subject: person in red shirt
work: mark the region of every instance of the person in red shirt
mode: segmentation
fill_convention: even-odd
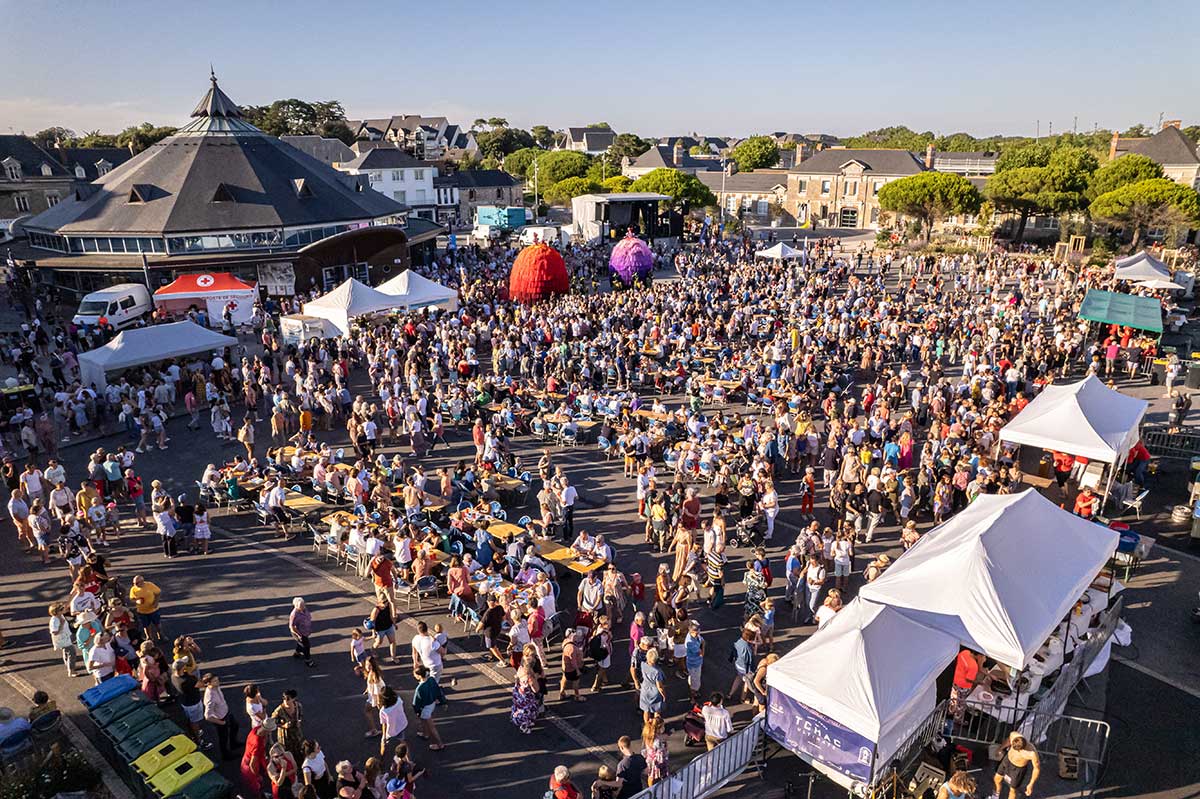
[[[1136,445],[1131,449],[1127,460],[1132,464],[1134,480],[1140,485],[1144,486],[1147,474],[1147,469],[1151,459],[1151,455],[1145,446],[1143,441],[1139,440]]]
[[[572,784],[569,771],[565,766],[560,765],[556,767],[549,783],[552,799],[581,799],[581,794]]]
[[[1060,490],[1065,490],[1066,483],[1070,476],[1075,460],[1073,456],[1065,453],[1054,451],[1052,455],[1056,481]]]
[[[373,576],[374,585],[377,596],[391,602],[393,582],[393,561],[386,553],[380,552],[370,562],[369,569]]]
[[[1078,495],[1075,502],[1074,509],[1075,514],[1085,519],[1091,519],[1095,511],[1097,497],[1093,493],[1090,487],[1085,487]]]
[[[983,670],[984,655],[965,648],[960,651],[956,659],[950,702],[949,712],[959,722],[963,721],[965,714],[967,697],[977,685],[987,685],[990,680],[988,673]]]

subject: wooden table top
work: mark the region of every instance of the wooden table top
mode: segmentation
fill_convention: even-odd
[[[549,561],[556,563],[580,574],[584,574],[602,569],[607,566],[607,561],[599,560],[594,560],[589,563],[583,563],[578,560],[573,550],[553,540],[544,538],[535,538],[535,550],[539,556]]]
[[[328,504],[318,499],[294,492],[289,491],[287,499],[285,499],[284,504],[287,508],[301,512],[306,513],[327,508]]]
[[[503,474],[497,474],[490,477],[496,488],[502,491],[511,491],[518,490],[526,486],[525,482],[518,477],[514,477]]]
[[[492,536],[506,541],[525,532],[523,528],[509,522],[500,520],[488,514],[482,514],[472,513],[466,517],[466,521],[473,524],[480,523],[484,521],[488,522],[488,531]],[[452,513],[452,519],[463,520],[463,512]]]
[[[665,422],[670,420],[672,418],[672,414],[668,413],[659,413],[647,408],[641,408],[636,411],[634,415],[653,420]]]

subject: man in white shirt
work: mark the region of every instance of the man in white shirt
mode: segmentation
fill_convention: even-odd
[[[115,671],[116,656],[111,644],[111,635],[106,631],[102,631],[97,635],[96,644],[91,651],[87,665],[88,670],[93,674],[97,684],[110,678]]]
[[[287,492],[279,482],[275,482],[267,492],[266,503],[268,513],[274,517],[277,527],[278,535],[287,539],[287,525],[289,521],[286,509]]]
[[[578,497],[578,491],[571,485],[565,475],[562,479],[562,486],[559,497],[563,513],[563,540],[571,540],[574,535],[573,521],[574,505]]]
[[[412,659],[414,671],[418,665],[424,665],[440,684],[443,666],[442,653],[442,646],[439,640],[430,634],[426,622],[420,620],[417,625],[418,633],[412,638]]]
[[[711,695],[710,701],[703,706],[701,711],[705,726],[705,740],[709,751],[717,745],[727,738],[732,732],[732,724],[729,712],[724,706],[724,696],[720,692],[716,692]]]

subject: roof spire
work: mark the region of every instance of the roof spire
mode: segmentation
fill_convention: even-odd
[[[221,117],[230,118],[241,117],[241,110],[219,87],[213,66],[210,62],[210,77],[211,87],[190,115],[194,117]]]
[[[215,70],[214,70],[212,62],[210,62],[210,80],[213,87],[217,87],[217,79],[215,75]]]

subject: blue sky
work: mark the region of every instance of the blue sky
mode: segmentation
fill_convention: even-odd
[[[1200,3],[1147,1],[921,2],[796,3],[792,2],[530,2],[376,2],[113,0],[81,2],[0,0],[0,132],[31,132],[52,124],[109,131],[143,121],[180,125],[205,89],[210,60],[227,92],[240,104],[260,104],[277,98],[340,99],[351,118],[407,113],[440,114],[467,125],[476,117],[502,116],[522,128],[541,123],[561,127],[603,120],[643,135],[698,133],[736,135],[775,130],[849,135],[891,123],[938,132],[1033,134],[1039,118],[1043,131],[1069,129],[1077,115],[1079,129],[1156,123],[1160,115],[1200,124],[1200,77],[1188,39],[1200,21]]]

